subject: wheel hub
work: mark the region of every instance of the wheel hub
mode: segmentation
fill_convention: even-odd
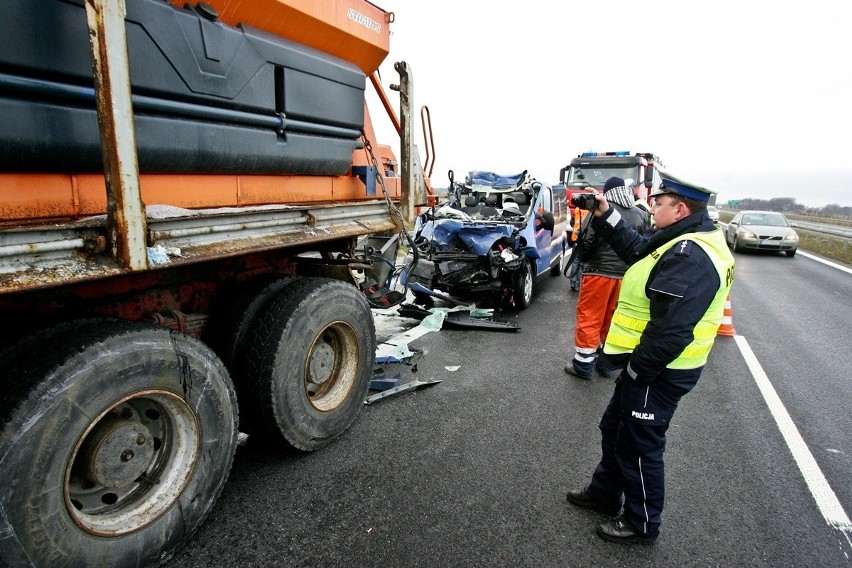
[[[330,379],[334,371],[335,365],[335,354],[334,349],[329,343],[319,342],[315,347],[311,355],[309,367],[309,382],[316,385],[320,385]]]
[[[112,488],[122,487],[134,481],[149,468],[154,455],[153,435],[139,422],[130,422],[117,416],[108,416],[99,422],[88,439],[82,451],[88,479],[101,486]]]
[[[192,474],[200,454],[201,431],[194,411],[182,397],[166,390],[149,390],[132,393],[117,401],[94,419],[82,436],[66,468],[64,492],[67,510],[77,525],[88,533],[101,536],[116,536],[133,532],[155,521],[178,500]]]
[[[333,322],[317,334],[310,347],[304,369],[304,388],[311,405],[319,411],[331,411],[344,402],[358,374],[359,364],[358,350],[359,346],[357,336],[351,326],[342,322]]]

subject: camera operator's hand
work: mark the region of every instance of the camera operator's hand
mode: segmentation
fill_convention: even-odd
[[[593,210],[593,214],[597,217],[601,217],[608,211],[609,207],[608,203],[604,195],[600,193],[595,192],[595,198],[597,202],[597,207]]]

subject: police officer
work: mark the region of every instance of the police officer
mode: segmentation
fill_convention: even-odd
[[[651,544],[659,536],[664,498],[664,456],[666,432],[681,397],[695,387],[717,334],[733,278],[734,261],[720,228],[711,221],[705,209],[712,191],[665,174],[654,196],[653,212],[657,230],[646,237],[627,227],[620,214],[600,195],[593,225],[628,265],[604,350],[610,360],[624,366],[616,381],[614,392],[598,426],[602,433],[602,456],[587,487],[567,492],[567,500],[574,505],[617,516],[624,497],[624,509],[621,516],[597,526],[597,535],[610,542]]]

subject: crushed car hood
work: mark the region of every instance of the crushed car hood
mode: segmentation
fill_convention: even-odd
[[[426,222],[418,235],[429,242],[435,250],[451,250],[455,248],[454,244],[457,240],[462,242],[467,250],[481,256],[486,255],[496,241],[502,238],[509,237],[517,230],[514,226],[506,224],[488,224],[468,223],[453,219],[437,219]]]

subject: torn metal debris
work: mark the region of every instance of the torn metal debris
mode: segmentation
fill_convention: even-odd
[[[473,318],[469,312],[457,311],[451,311],[446,313],[442,325],[443,327],[455,329],[473,329],[497,331],[516,331],[520,329],[519,325],[513,322],[506,322],[496,321],[492,319]],[[433,313],[417,305],[409,304],[403,304],[398,307],[398,312],[401,316],[421,320]]]
[[[415,380],[366,397],[364,404],[368,405],[387,397],[393,395],[422,387],[429,386],[442,382],[440,379],[431,379],[426,381]]]

